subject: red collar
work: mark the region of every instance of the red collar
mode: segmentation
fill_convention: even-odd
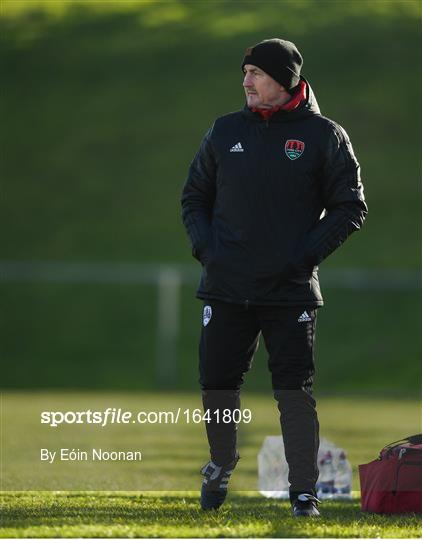
[[[252,112],[258,112],[262,118],[267,119],[277,112],[281,110],[287,111],[291,111],[297,108],[306,98],[306,91],[307,85],[305,81],[301,80],[299,84],[299,88],[296,92],[288,102],[282,105],[273,107],[274,108],[269,109],[253,107],[251,108]]]

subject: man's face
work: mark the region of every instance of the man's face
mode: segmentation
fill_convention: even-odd
[[[282,85],[281,85],[261,69],[251,64],[246,64],[244,67],[244,72],[245,74],[243,84],[246,96],[248,107],[270,108],[277,105],[281,105],[290,100],[291,96]]]

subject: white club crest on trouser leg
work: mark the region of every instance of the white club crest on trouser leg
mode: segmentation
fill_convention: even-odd
[[[210,321],[212,317],[212,309],[210,305],[205,305],[203,311],[203,325],[204,327],[207,326]]]

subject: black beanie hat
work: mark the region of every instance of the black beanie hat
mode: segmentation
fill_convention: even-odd
[[[245,56],[242,63],[242,71],[246,64],[255,65],[267,73],[287,90],[291,90],[293,87],[297,86],[300,80],[300,73],[303,62],[303,58],[296,47],[292,42],[276,38],[272,38],[261,42],[252,47],[246,49]]]

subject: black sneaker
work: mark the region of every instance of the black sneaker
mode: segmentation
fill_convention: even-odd
[[[320,516],[317,506],[320,501],[313,495],[304,493],[301,494],[293,501],[292,506],[293,515],[296,517],[302,517],[300,516],[309,517],[316,517]]]
[[[219,508],[223,503],[226,497],[228,482],[239,458],[238,454],[233,461],[225,465],[219,466],[212,461],[210,461],[201,469],[201,473],[204,477],[201,490],[201,508],[204,510],[214,510]]]

